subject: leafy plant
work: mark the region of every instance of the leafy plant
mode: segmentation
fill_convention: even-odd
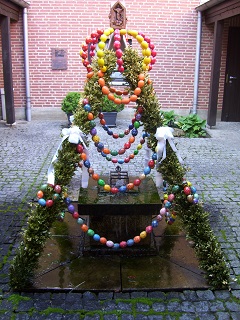
[[[69,92],[63,100],[61,105],[61,109],[67,114],[71,114],[75,112],[78,106],[80,98],[81,98],[81,93],[77,92]]]
[[[206,132],[205,130],[206,124],[206,120],[201,119],[197,114],[189,114],[191,115],[184,116],[180,116],[178,119],[177,123],[178,127],[184,131],[186,137],[193,138],[198,137],[202,137],[206,136]]]
[[[174,111],[175,110],[170,110],[172,111],[162,111],[161,113],[163,117],[163,126],[168,126],[172,127],[176,126],[176,125],[175,121],[176,123],[177,116]]]
[[[109,100],[107,96],[104,96],[102,100],[102,103],[101,108],[103,112],[119,112],[123,110],[124,108],[124,104],[116,104],[111,100]],[[115,97],[119,97],[119,96],[115,94]]]

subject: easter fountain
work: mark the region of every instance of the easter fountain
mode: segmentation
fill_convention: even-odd
[[[157,128],[161,125],[160,108],[148,74],[156,60],[156,50],[148,37],[134,30],[126,30],[126,9],[118,0],[110,10],[110,29],[98,30],[87,37],[80,53],[83,63],[87,70],[87,80],[84,91],[85,97],[80,102],[80,106],[75,114],[72,127],[63,131],[64,139],[75,145],[80,158],[81,176],[81,186],[77,199],[71,200],[67,196],[64,200],[72,217],[60,214],[59,219],[64,221],[64,228],[56,224],[53,229],[53,235],[46,245],[34,285],[38,288],[47,287],[76,290],[109,290],[120,291],[141,289],[157,289],[207,287],[200,270],[192,248],[186,240],[179,226],[171,227],[176,218],[173,192],[162,202],[158,191],[163,181],[159,172],[155,172],[156,184],[150,174],[166,157],[166,143],[167,139],[180,164],[182,160],[173,142],[171,128]],[[136,111],[131,122],[123,132],[115,133],[106,125],[101,109],[101,100],[103,95],[115,103],[132,104]],[[137,175],[122,170],[122,166],[132,162],[142,148],[145,152],[144,171]],[[97,157],[92,155],[96,152],[108,163],[107,168],[113,165],[114,169],[100,176],[93,168]],[[111,81],[111,75],[118,65],[116,70],[124,76],[124,83],[129,85],[129,89],[113,88]],[[137,40],[142,50],[143,58],[127,44],[126,35]],[[113,137],[114,149],[110,148],[100,141],[101,129],[109,139]],[[186,181],[184,186],[186,196],[191,196],[191,201],[197,200]],[[116,140],[120,140],[130,136],[120,149],[116,151]],[[54,186],[54,164],[49,171],[49,180]],[[86,140],[86,134],[94,144],[90,150]],[[164,218],[168,224],[164,226],[159,222]],[[140,131],[141,135],[138,145],[135,143]],[[129,152],[132,146],[136,147],[134,151]],[[99,126],[95,123],[99,117]],[[105,48],[109,37],[107,51]],[[152,114],[156,115],[153,122]],[[97,59],[92,59],[96,53]],[[175,185],[177,193],[179,187]],[[162,276],[156,277],[157,273]],[[79,226],[81,233],[79,237]]]
[[[186,238],[179,221],[183,222],[186,230],[203,262],[206,279],[216,288],[226,287],[229,280],[229,273],[220,247],[213,235],[206,213],[198,200],[198,195],[194,186],[184,178],[185,170],[180,156],[173,141],[172,128],[162,126],[162,119],[159,102],[155,94],[149,73],[156,61],[156,53],[154,45],[149,37],[138,31],[125,29],[126,21],[126,8],[118,1],[111,7],[110,18],[110,28],[95,31],[87,38],[80,51],[82,62],[87,71],[87,77],[84,89],[84,97],[79,102],[71,127],[62,130],[62,142],[54,156],[48,171],[48,182],[42,185],[37,193],[37,201],[30,206],[28,222],[10,269],[10,284],[13,289],[22,290],[66,290],[70,291],[103,290],[121,291],[142,290],[157,290],[207,288],[208,284],[203,277],[203,272],[199,269],[194,250]],[[107,126],[101,109],[103,96],[117,104],[130,105],[135,112],[130,124],[118,133],[114,132]],[[116,72],[116,65],[126,88],[113,87],[112,74]],[[78,167],[81,180],[73,189],[77,196],[72,196],[71,187]],[[140,159],[139,152],[144,152],[144,160],[132,169],[122,170],[122,167],[133,168],[132,163]],[[126,43],[130,37],[140,45],[141,52]],[[140,167],[144,163],[144,169],[138,173],[136,169]]]

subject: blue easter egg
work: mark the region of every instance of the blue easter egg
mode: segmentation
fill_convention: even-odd
[[[132,136],[137,136],[138,132],[138,131],[135,127],[134,130],[133,128],[131,132]]]
[[[112,135],[111,136],[113,135],[113,131],[111,130],[109,130],[107,131],[108,135]]]
[[[194,197],[195,199],[199,199],[199,195],[196,193],[194,193]]]
[[[84,162],[84,166],[87,168],[90,168],[91,165],[89,160],[85,160]]]
[[[68,197],[64,199],[65,202],[68,206],[71,202],[71,199]]]
[[[77,221],[78,224],[81,225],[85,222],[84,221],[82,218],[78,218]]]
[[[101,155],[104,157],[105,157],[108,155],[106,154],[105,153],[101,151]]]
[[[152,227],[154,228],[158,226],[159,224],[157,220],[153,220],[152,223]]]
[[[99,141],[97,148],[98,146],[98,149],[102,150],[104,148],[104,144],[100,142]]]
[[[133,124],[130,124],[129,126],[129,130],[132,130],[134,128]]]
[[[124,162],[124,159],[118,159],[118,163],[121,164],[125,163]]]
[[[144,174],[147,175],[151,172],[151,168],[148,166],[144,168]]]
[[[194,193],[192,194],[196,193],[196,188],[192,186],[190,188],[192,193]]]
[[[157,160],[157,153],[153,153],[152,156],[152,160]]]
[[[89,104],[85,104],[84,106],[84,110],[88,112],[92,111],[91,110],[91,106]]]
[[[133,246],[134,244],[134,240],[133,239],[129,239],[128,241],[127,239],[127,246]]]
[[[119,243],[115,243],[114,242],[113,249],[118,250],[120,247]]]
[[[120,194],[121,193],[125,193],[127,191],[127,187],[125,186],[121,186],[119,189]]]
[[[172,203],[168,201],[164,204],[165,208],[170,208],[172,205]]]
[[[46,206],[46,202],[45,199],[42,198],[38,200],[38,203],[42,206]]]
[[[100,241],[100,236],[98,234],[94,234],[93,237],[94,240],[96,241]]]

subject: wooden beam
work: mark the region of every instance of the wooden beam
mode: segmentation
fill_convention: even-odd
[[[205,23],[208,24],[216,22],[216,21],[226,19],[233,16],[240,14],[240,1],[238,0],[229,0],[221,3],[210,8],[205,11],[204,10]]]
[[[12,3],[9,1],[4,0],[0,0],[0,13],[1,15],[10,17],[12,20],[17,21],[19,20],[19,13],[20,9],[16,4]]]
[[[13,124],[15,121],[14,98],[13,88],[12,69],[11,47],[10,26],[10,17],[2,17],[1,20],[1,26],[2,48],[2,52],[3,70],[4,88],[5,92],[5,96],[6,116],[7,124]]]
[[[214,42],[213,46],[212,65],[211,73],[210,88],[209,102],[208,113],[207,124],[211,127],[216,125],[217,111],[218,98],[219,82],[220,73],[221,61],[222,37],[223,33],[223,28],[224,22],[222,21],[217,21],[216,23],[215,21],[214,32]]]

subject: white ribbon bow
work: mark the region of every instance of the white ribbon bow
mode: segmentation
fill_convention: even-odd
[[[48,183],[54,185],[55,181],[55,174],[54,165],[53,165],[57,160],[58,151],[62,149],[62,143],[68,138],[69,143],[77,144],[80,142],[82,143],[85,150],[84,152],[85,152],[88,158],[88,151],[86,146],[82,137],[83,133],[79,128],[78,126],[71,126],[73,127],[63,129],[62,132],[63,137],[61,142],[58,148],[53,157],[50,165],[48,169]],[[89,176],[87,168],[84,165],[82,168],[82,187],[87,189],[88,185]]]
[[[172,133],[174,130],[173,128],[169,127],[158,127],[155,136],[158,141],[157,148],[157,157],[159,164],[166,158],[166,141],[168,140],[169,143],[173,151],[175,152],[178,159],[181,164],[183,164],[183,160],[178,152],[178,151],[173,141],[174,139],[174,137]]]

